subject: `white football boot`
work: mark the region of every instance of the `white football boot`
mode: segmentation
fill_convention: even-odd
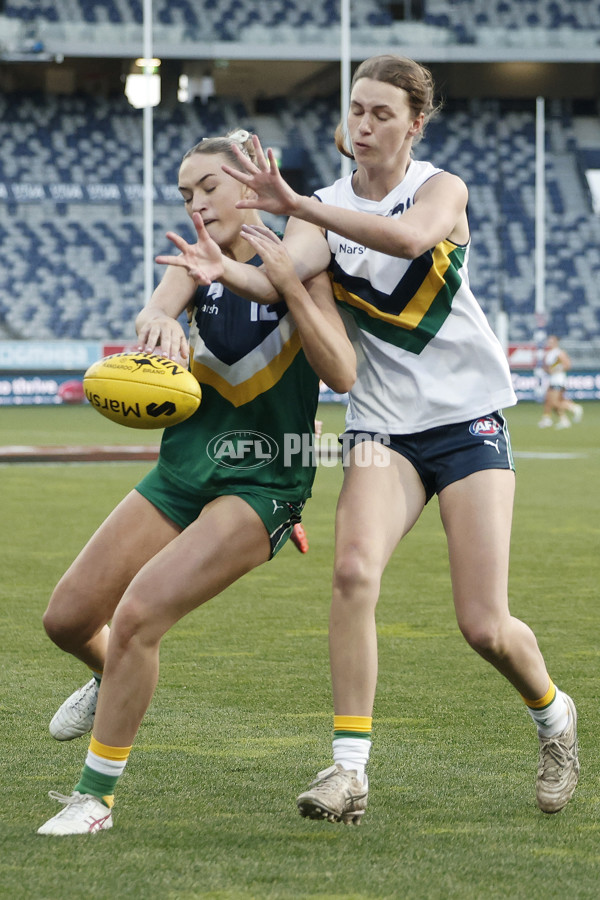
[[[580,766],[578,757],[577,714],[575,705],[571,697],[565,695],[569,713],[568,725],[562,733],[554,737],[546,738],[539,736],[540,747],[536,789],[537,802],[540,809],[547,813],[556,813],[566,805],[573,795],[579,778]]]
[[[37,834],[57,836],[80,834],[95,834],[101,831],[110,829],[113,823],[111,810],[97,797],[87,794],[82,794],[76,791],[70,796],[66,796],[54,791],[49,791],[49,797],[65,805],[63,809],[38,829]]]
[[[65,741],[74,739],[92,731],[97,702],[99,686],[94,677],[88,683],[76,691],[65,700],[53,717],[49,725],[50,734],[57,740]]]
[[[325,819],[331,822],[359,825],[366,808],[368,797],[368,782],[365,775],[364,783],[359,780],[355,770],[346,770],[338,763],[319,773],[308,789],[297,797],[297,805],[302,816],[313,819]]]

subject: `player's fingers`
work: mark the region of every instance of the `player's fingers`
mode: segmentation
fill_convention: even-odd
[[[182,252],[189,246],[186,240],[177,234],[173,232],[166,232],[166,237]]]
[[[221,167],[224,172],[243,184],[247,184],[252,180],[252,175],[248,173],[240,171],[240,170],[229,166],[224,163]]]
[[[147,343],[148,327],[147,325],[140,329],[137,336],[138,340],[137,347],[136,349],[139,351],[143,351]]]
[[[206,233],[206,231],[202,217],[199,213],[195,212],[192,214],[192,218],[198,237],[204,236]]]
[[[251,173],[255,173],[259,170],[257,168],[250,158],[234,143],[230,146],[235,155],[246,170]]]
[[[255,227],[251,226],[242,225],[240,231],[241,236],[250,239],[257,241],[263,241],[266,239],[264,237]]]
[[[276,233],[267,227],[262,225],[249,225],[245,224],[240,227],[243,234],[247,232],[250,234],[261,235],[262,237],[275,244],[282,244]]]
[[[267,256],[272,257],[277,248],[263,236],[246,232],[241,233],[241,237],[247,241],[263,258]]]
[[[271,174],[273,175],[279,172],[278,166],[273,150],[269,147],[267,151],[269,163],[268,167]]]
[[[178,354],[182,335],[180,327],[176,321],[167,319],[159,325],[160,331],[157,341],[155,352],[170,359],[175,359]]]
[[[256,199],[246,198],[248,199],[241,200],[236,203],[235,207],[239,209],[265,209],[264,203],[261,205],[257,197]]]
[[[276,244],[267,237],[260,235],[241,235],[246,238],[251,245],[262,258],[266,262],[281,266],[292,265],[286,250],[280,244]]]
[[[263,171],[267,171],[269,168],[262,146],[259,139],[256,135],[253,135],[252,139],[256,154],[258,167]],[[270,147],[267,152],[270,154],[272,153]]]
[[[151,324],[147,332],[145,339],[142,343],[144,352],[152,353],[158,344],[160,337],[160,329],[156,327],[156,325]]]
[[[199,284],[206,285],[210,285],[213,280],[209,275],[209,274],[202,270],[197,269],[192,273],[191,271],[190,274]]]
[[[163,255],[155,257],[155,262],[160,265],[185,266],[185,262],[181,256],[172,256]]]
[[[161,345],[164,355],[171,359],[175,359],[178,352],[180,337],[179,327],[173,327],[178,323],[174,323],[164,330],[161,336]]]
[[[178,350],[179,355],[182,361],[182,365],[187,365],[189,361],[189,348],[188,341],[183,334],[180,339]]]

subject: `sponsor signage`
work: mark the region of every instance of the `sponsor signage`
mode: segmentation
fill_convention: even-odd
[[[566,379],[566,393],[571,400],[600,400],[600,371],[582,371],[568,373]],[[513,386],[519,400],[534,400],[540,402],[543,398],[545,392],[547,381],[545,377],[541,379],[536,371],[512,371]]]
[[[103,355],[103,344],[99,342],[71,341],[43,341],[0,341],[0,372],[14,372],[75,371],[84,371]]]
[[[6,375],[0,374],[0,406],[29,406],[71,404],[77,404],[83,402],[85,398],[81,379],[74,378],[67,374]]]
[[[55,405],[63,403],[83,402],[84,398],[76,386],[76,382],[81,382],[86,365],[81,370],[79,379],[65,371],[60,373],[39,371],[16,374],[0,371],[0,406],[15,405]],[[574,400],[600,400],[600,371],[572,373],[567,376],[567,395]],[[539,401],[543,400],[543,390],[538,375],[533,371],[522,371],[512,372],[513,385],[519,401]],[[214,450],[220,464],[226,466],[230,455],[232,459],[244,450],[244,456],[247,450],[243,442],[247,435],[231,438]],[[347,403],[347,395],[335,393],[326,388],[320,392],[320,402]],[[268,455],[267,450],[261,445],[256,458],[265,459]],[[251,448],[256,449],[255,437]]]
[[[544,352],[534,343],[520,343],[518,344],[509,344],[507,351],[507,357],[511,370],[518,369],[532,369],[540,365],[540,359]]]
[[[72,403],[82,400],[75,382],[81,381],[85,371],[100,358],[124,351],[127,345],[123,342],[79,341],[0,341],[0,405],[30,405]],[[519,400],[541,401],[545,390],[545,381],[535,368],[535,345],[516,345],[508,357],[511,364],[513,385]],[[586,370],[567,373],[566,391],[572,400],[600,400],[600,370]],[[349,395],[335,393],[321,382],[319,401],[347,404]],[[224,465],[228,453],[223,452],[221,461]],[[224,444],[223,451],[232,449]]]
[[[58,183],[48,184],[36,182],[0,182],[0,201],[18,203],[37,203],[50,200],[55,203],[112,203],[127,204],[135,202],[143,203],[144,195],[144,184],[116,183],[81,184],[75,183]],[[157,202],[181,204],[181,196],[176,186],[169,184],[154,184],[154,200]]]

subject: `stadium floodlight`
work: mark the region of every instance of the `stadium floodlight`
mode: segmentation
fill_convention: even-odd
[[[345,134],[347,130],[347,117],[349,105],[351,78],[351,0],[340,0],[340,74],[341,96],[341,120]],[[349,175],[352,168],[352,161],[341,154],[341,169],[340,173],[342,177]]]
[[[144,280],[144,304],[150,298],[154,287],[154,255],[153,240],[154,218],[154,190],[153,167],[154,154],[153,141],[153,107],[159,103],[161,90],[159,70],[161,61],[153,56],[153,25],[152,0],[143,0],[143,42],[142,57],[136,60],[136,66],[142,70],[142,74],[133,73],[126,79],[125,92],[130,103],[137,108],[142,108],[143,122],[143,223],[144,243],[143,258]],[[132,77],[135,79],[129,83],[130,91],[127,83]],[[141,86],[139,80],[140,76],[144,81]]]
[[[133,72],[127,75],[125,83],[125,93],[130,104],[135,108],[156,107],[161,101],[161,78],[159,72],[161,60],[156,58],[140,58],[135,61],[135,66],[143,70],[140,72]]]

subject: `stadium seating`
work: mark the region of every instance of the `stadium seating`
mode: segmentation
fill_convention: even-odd
[[[0,188],[6,187],[0,229],[3,251],[0,261],[0,323],[11,336],[131,338],[132,319],[143,301],[142,154],[141,114],[120,98],[105,98],[31,95],[0,95]],[[510,315],[510,340],[530,340],[535,327],[534,302],[534,109],[501,110],[497,101],[453,109],[451,105],[432,123],[416,153],[462,176],[470,187],[470,219],[475,238],[470,261],[471,283],[491,320],[501,308]],[[600,227],[578,167],[578,141],[571,115],[559,109],[549,118],[546,175],[547,282],[546,289],[550,330],[600,348],[600,301],[596,288],[600,274]],[[154,179],[155,183],[155,253],[165,249],[165,230],[191,232],[175,188],[177,170],[183,151],[203,136],[223,133],[241,121],[250,128],[265,129],[264,117],[240,109],[239,103],[212,100],[155,109]],[[306,161],[303,189],[307,192],[339,176],[340,159],[331,139],[339,116],[337,96],[309,101],[298,97],[276,103],[277,130],[287,136],[288,145],[303,148]],[[75,187],[87,202],[73,200]]]
[[[600,19],[600,2],[596,0],[571,0],[567,3],[556,0],[541,3],[537,0],[426,0],[424,23],[452,28],[463,35],[463,42],[488,41],[494,35],[512,33],[515,40],[529,39],[529,30],[539,29],[545,32],[552,30],[577,31],[579,41],[583,32],[592,29],[597,30]]]
[[[143,301],[142,228],[142,113],[131,108],[123,97],[91,97],[82,95],[0,94],[0,208],[9,214],[0,219],[0,236],[5,250],[0,265],[0,328],[15,336],[122,338],[130,330],[134,314]],[[529,340],[535,328],[534,110],[480,101],[467,108],[449,106],[438,120],[433,121],[416,153],[462,176],[470,187],[470,219],[475,238],[470,259],[471,281],[490,318],[502,310],[510,315],[510,340]],[[600,225],[581,174],[584,152],[567,107],[554,111],[547,124],[546,202],[547,262],[546,291],[550,330],[600,350],[600,302],[596,289],[600,268]],[[527,42],[532,46],[564,39],[588,46],[597,44],[600,0],[426,0],[421,21],[402,22],[403,36],[416,44]],[[153,0],[153,12],[161,34],[182,40],[295,42],[302,29],[303,40],[321,42],[339,26],[339,0]],[[266,133],[268,121],[234,100],[212,99],[205,104],[160,105],[154,112],[155,246],[163,250],[165,229],[190,229],[174,186],[182,151],[205,135],[223,133],[240,123]],[[302,189],[308,192],[336,178],[341,162],[331,139],[339,117],[338,97],[307,99],[302,97],[278,98],[273,105],[271,133],[284,134],[282,144],[303,160]],[[34,42],[43,25],[47,32],[76,25],[95,37],[140,30],[142,0],[4,0],[3,21],[22,24],[22,33]],[[372,0],[351,2],[354,41],[396,44],[390,4]]]
[[[153,7],[155,20],[162,26],[182,24],[191,29],[200,29],[221,40],[239,39],[243,29],[252,24],[271,27],[283,24],[297,28],[306,25],[321,27],[339,23],[339,0],[232,0],[154,0]],[[25,21],[109,23],[118,24],[141,23],[143,18],[142,0],[5,0],[5,15]],[[390,13],[376,0],[363,0],[352,5],[353,25],[386,25],[391,23]]]
[[[515,43],[548,38],[548,31],[562,32],[568,39],[582,41],[600,20],[600,0],[548,0],[542,3],[537,0],[428,0],[423,5],[422,22],[414,23],[427,27],[431,36],[439,29],[457,43],[492,42],[501,38]],[[339,0],[200,0],[153,0],[154,17],[165,37],[177,26],[184,29],[172,32],[173,40],[177,34],[188,40],[202,37],[207,40],[233,41],[243,39],[247,28],[258,27],[263,35],[271,28],[279,40],[288,38],[293,42],[299,28],[312,28],[316,35],[339,23]],[[72,25],[77,22],[98,25],[124,26],[142,23],[143,9],[141,0],[6,0],[4,11],[6,16],[31,26],[37,23]],[[386,29],[388,37],[393,23],[390,5],[378,0],[362,0],[351,3],[352,22],[356,29],[370,29],[374,40],[378,29]]]
[[[533,50],[543,54],[552,48],[560,54],[566,50],[575,58],[583,51],[586,58],[593,57],[599,45],[600,0],[498,0],[428,0],[412,7],[383,0],[350,0],[353,45],[417,55],[421,59],[426,48],[453,47],[453,56],[461,47],[478,44],[485,53],[500,47]],[[299,44],[327,54],[336,52],[339,45],[340,0],[158,0],[153,0],[155,52],[164,58],[209,55],[216,44],[236,43],[240,47],[267,48],[279,47],[293,53]],[[97,48],[110,48],[109,56],[117,49],[124,58],[138,54],[143,16],[142,0],[6,0],[0,20],[0,51],[51,57],[94,56]],[[396,21],[396,14],[406,11],[409,19]]]

